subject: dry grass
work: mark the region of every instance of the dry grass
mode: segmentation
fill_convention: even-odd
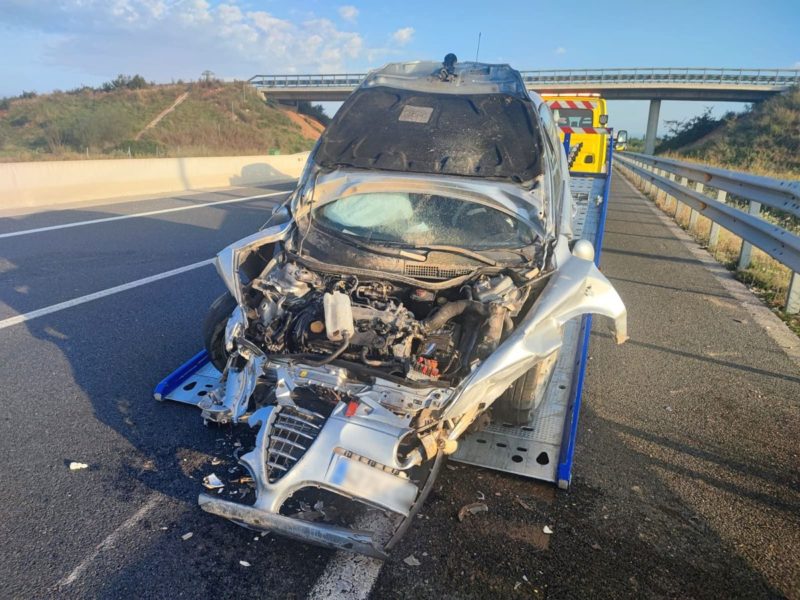
[[[216,156],[299,152],[311,149],[315,138],[307,135],[280,109],[264,102],[254,89],[242,83],[220,84],[161,85],[137,90],[122,89],[106,92],[88,89],[73,93],[56,93],[29,98],[18,98],[8,101],[0,113],[0,161],[63,160],[136,156]],[[138,140],[134,139],[137,133],[188,89],[189,97]]]

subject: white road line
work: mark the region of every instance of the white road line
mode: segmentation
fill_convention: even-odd
[[[118,293],[180,274],[212,264],[215,259],[208,259],[127,283],[76,298],[9,318],[0,321],[0,330],[9,327],[88,302]]]
[[[56,588],[63,588],[71,584],[78,579],[91,564],[100,554],[113,548],[121,534],[130,529],[145,517],[158,503],[160,499],[159,495],[153,494],[143,506],[111,533],[65,577],[56,584]]]
[[[366,600],[376,582],[383,564],[381,560],[345,551],[337,551],[327,564],[322,574],[307,596],[308,600],[321,600],[325,599],[346,600]],[[381,531],[385,534],[390,532],[390,526],[388,522],[370,513],[360,515],[356,520],[355,528],[364,530]]]
[[[267,194],[229,199],[164,209],[150,211],[132,214],[68,223],[57,225],[0,234],[0,239],[32,234],[62,229],[129,219],[134,218],[138,218],[162,214],[210,207],[219,205],[235,203],[289,194],[291,192],[281,191]]]

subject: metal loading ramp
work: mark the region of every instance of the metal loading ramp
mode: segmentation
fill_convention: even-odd
[[[564,327],[563,342],[552,378],[541,403],[530,422],[520,427],[494,422],[480,432],[466,435],[460,440],[458,449],[451,459],[456,461],[557,483],[562,488],[567,488],[571,479],[571,469],[577,425],[591,318],[587,316],[579,320],[572,319]],[[595,246],[598,258],[605,218],[610,177],[602,175],[595,177],[573,177],[571,183],[573,199],[577,212],[573,222],[574,235],[588,240]]]

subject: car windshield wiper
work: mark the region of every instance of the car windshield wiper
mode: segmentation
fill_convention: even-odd
[[[336,235],[348,243],[356,247],[369,251],[393,257],[413,260],[419,262],[423,262],[427,261],[427,255],[391,246],[380,245],[362,241],[358,239],[353,235],[340,230],[334,230]],[[414,245],[414,249],[445,252],[465,256],[491,266],[497,266],[498,262],[475,251],[457,246],[447,245]]]
[[[352,245],[365,250],[388,256],[413,260],[419,262],[425,262],[427,259],[427,255],[414,252],[395,247],[373,244],[354,239],[354,237],[343,232],[336,232],[341,234],[342,239]]]
[[[458,246],[446,245],[423,245],[414,247],[425,250],[438,251],[450,253],[465,256],[476,260],[491,266],[497,266],[498,262],[483,255],[478,252]]]

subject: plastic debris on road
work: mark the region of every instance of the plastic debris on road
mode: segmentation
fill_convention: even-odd
[[[403,559],[404,563],[410,566],[419,566],[422,564],[421,563],[413,554]]]
[[[69,465],[69,469],[73,471],[78,470],[87,469],[89,465],[84,463],[76,462],[70,462]]]
[[[240,560],[239,563],[241,566],[246,567],[251,567],[251,563],[248,563],[250,562],[244,560]]]
[[[553,533],[553,528],[552,530],[549,526],[545,525],[543,528],[543,533],[549,535]]]
[[[186,541],[190,539],[193,535],[193,533],[191,532],[187,532],[189,533],[186,533],[181,536],[182,540]]]
[[[479,502],[475,502],[464,506],[459,510],[458,517],[459,521],[463,521],[467,515],[473,514],[471,515],[477,514],[483,512],[488,512],[488,507],[485,503]]]
[[[213,490],[220,489],[224,487],[224,483],[213,473],[203,478],[203,486],[209,490]]]

